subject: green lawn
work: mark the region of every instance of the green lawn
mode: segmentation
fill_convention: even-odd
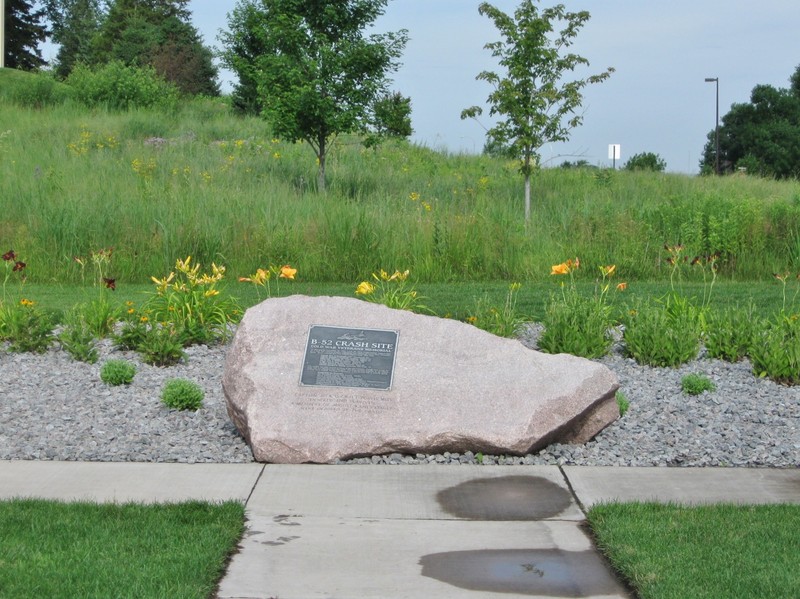
[[[11,599],[86,599],[131,598],[207,599],[215,588],[244,530],[244,506],[236,502],[213,504],[198,502],[162,505],[67,503],[27,499],[0,502],[0,597]]]
[[[470,315],[479,299],[486,297],[492,305],[502,306],[509,288],[507,282],[459,282],[455,283],[429,283],[416,286],[429,310],[436,315],[462,319]],[[776,282],[717,282],[711,290],[711,308],[744,307],[752,301],[758,313],[765,316],[780,310],[782,306],[782,287]],[[97,289],[73,285],[49,284],[29,284],[24,287],[23,296],[34,301],[47,310],[62,312],[74,305],[97,297]],[[543,317],[546,305],[552,294],[559,293],[559,279],[546,282],[523,282],[517,299],[517,308],[520,313],[534,320],[539,320]],[[295,293],[316,296],[327,295],[353,297],[357,283],[326,283],[297,281],[292,283],[284,282],[273,296],[283,296]],[[667,281],[632,282],[624,292],[609,294],[610,300],[620,309],[641,299],[662,297],[671,290]],[[120,283],[111,295],[121,307],[127,300],[142,304],[153,290],[153,285]],[[244,307],[252,306],[260,300],[253,285],[231,281],[227,288],[228,292],[239,300]],[[678,289],[688,297],[702,302],[704,292],[708,294],[708,287],[699,282],[686,282]],[[590,283],[579,283],[578,288],[590,295],[595,287]]]
[[[800,596],[800,505],[733,506],[725,505],[686,507],[649,503],[602,504],[591,509],[588,518],[598,545],[624,579],[635,588],[640,599],[795,599]]]

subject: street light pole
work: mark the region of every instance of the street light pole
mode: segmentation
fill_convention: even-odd
[[[720,160],[719,137],[719,79],[718,78],[705,78],[705,82],[714,82],[716,86],[716,114],[715,137],[715,171],[718,176],[720,175]]]

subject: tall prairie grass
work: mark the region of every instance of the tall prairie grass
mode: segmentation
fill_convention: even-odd
[[[585,170],[544,169],[535,175],[533,213],[529,226],[522,221],[521,180],[513,163],[482,156],[453,155],[401,142],[388,143],[375,150],[364,149],[354,137],[337,139],[328,162],[329,191],[323,196],[315,190],[316,166],[314,154],[303,145],[274,141],[262,120],[233,116],[224,100],[193,100],[171,114],[137,110],[122,113],[87,109],[67,103],[39,108],[24,107],[0,97],[0,251],[12,248],[29,266],[26,273],[34,281],[81,282],[81,265],[73,259],[104,247],[114,247],[113,276],[133,284],[170,271],[176,259],[189,255],[202,264],[225,264],[232,276],[243,276],[269,264],[291,263],[305,280],[354,282],[379,268],[409,270],[419,281],[494,280],[540,280],[549,276],[550,265],[578,255],[585,264],[617,264],[619,274],[629,280],[665,278],[669,272],[663,245],[685,244],[686,255],[720,253],[721,277],[733,280],[757,280],[800,266],[800,184],[743,177],[705,178],[671,174]]]

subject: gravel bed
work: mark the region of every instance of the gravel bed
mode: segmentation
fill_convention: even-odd
[[[196,346],[188,349],[188,362],[164,369],[143,364],[135,353],[115,350],[108,340],[100,342],[100,360],[94,366],[73,360],[66,352],[55,348],[42,355],[0,352],[0,459],[217,463],[253,462],[252,454],[227,416],[221,382],[226,346]],[[628,413],[585,445],[552,445],[535,454],[516,456],[461,454],[371,456],[339,463],[389,464],[406,463],[560,464],[567,465],[800,467],[800,387],[787,387],[753,376],[748,361],[733,364],[702,357],[677,369],[643,367],[624,357],[618,344],[611,355],[599,360],[616,373],[630,405]],[[172,411],[159,401],[164,382],[172,378],[187,378],[199,384],[205,391],[204,406],[196,412]],[[110,387],[99,379],[100,365],[109,358],[125,358],[137,364],[137,373],[131,386]],[[687,373],[702,373],[714,381],[718,389],[694,397],[681,392],[681,378]],[[530,326],[521,336],[522,343],[535,348],[538,327]]]

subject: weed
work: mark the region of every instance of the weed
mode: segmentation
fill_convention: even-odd
[[[624,417],[629,409],[630,405],[629,401],[626,396],[622,391],[617,391],[615,395],[615,399],[618,406],[620,417]]]
[[[693,373],[684,376],[681,380],[681,387],[684,392],[690,395],[699,395],[706,391],[711,392],[717,389],[713,381],[706,376]]]
[[[64,350],[66,351],[76,360],[92,364],[96,363],[99,356],[98,351],[96,346],[95,335],[91,328],[86,321],[83,313],[78,306],[66,313],[63,330],[59,333],[58,338],[59,342]]]

